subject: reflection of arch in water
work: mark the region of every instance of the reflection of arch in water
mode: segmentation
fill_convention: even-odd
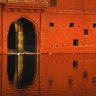
[[[35,25],[31,22],[23,17],[24,18],[21,18],[17,20],[12,23],[11,24],[9,28],[8,37],[8,49],[15,50],[17,50],[18,52],[18,50],[17,46],[20,45],[20,46],[23,45],[23,46],[22,50],[25,51],[37,52],[37,37]],[[18,39],[20,41],[21,37],[23,36],[23,40],[21,40],[21,41],[23,41],[18,43]]]
[[[34,78],[35,80],[36,70],[36,56],[34,55],[26,56],[28,55],[21,56],[23,55],[19,56],[17,56],[13,55],[15,56],[9,55],[8,54],[7,69],[9,82],[10,84],[14,84],[19,88],[24,88],[31,84],[33,84]]]

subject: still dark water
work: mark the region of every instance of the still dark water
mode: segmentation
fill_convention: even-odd
[[[21,55],[17,56],[13,55],[0,55],[0,96],[96,96],[96,54],[74,54],[76,55],[68,54],[53,54],[51,55]]]

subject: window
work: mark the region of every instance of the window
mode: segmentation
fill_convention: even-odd
[[[50,25],[50,27],[54,27],[54,23],[52,22],[48,25]]]
[[[84,35],[88,35],[88,29],[84,29]]]
[[[93,26],[93,28],[96,28],[96,23],[94,23]]]
[[[78,46],[78,39],[74,39],[73,42],[73,46]]]
[[[52,7],[56,7],[57,5],[57,0],[50,0],[50,6]]]
[[[69,26],[70,27],[74,27],[74,23],[70,23]]]

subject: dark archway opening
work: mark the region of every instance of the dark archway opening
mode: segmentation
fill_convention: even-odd
[[[23,44],[22,42],[23,46],[23,47],[22,51],[35,52],[36,52],[36,46],[37,42],[36,44],[37,39],[36,41],[37,37],[35,31],[35,27],[33,23],[28,20],[24,18],[21,18],[11,24],[9,29],[8,40],[8,50],[13,50],[18,51],[17,44],[18,46],[18,39],[17,41],[18,36],[19,35],[17,35],[19,31],[17,30],[16,32],[15,22],[19,22],[20,24],[17,26],[22,27],[23,39]]]

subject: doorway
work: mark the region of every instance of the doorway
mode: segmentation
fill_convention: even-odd
[[[36,46],[37,48],[37,36],[35,30],[36,32],[34,24],[25,18],[21,18],[11,24],[9,28],[8,39],[8,52],[11,51],[22,52],[20,51],[24,52],[22,51],[32,52],[36,52],[37,50]]]

